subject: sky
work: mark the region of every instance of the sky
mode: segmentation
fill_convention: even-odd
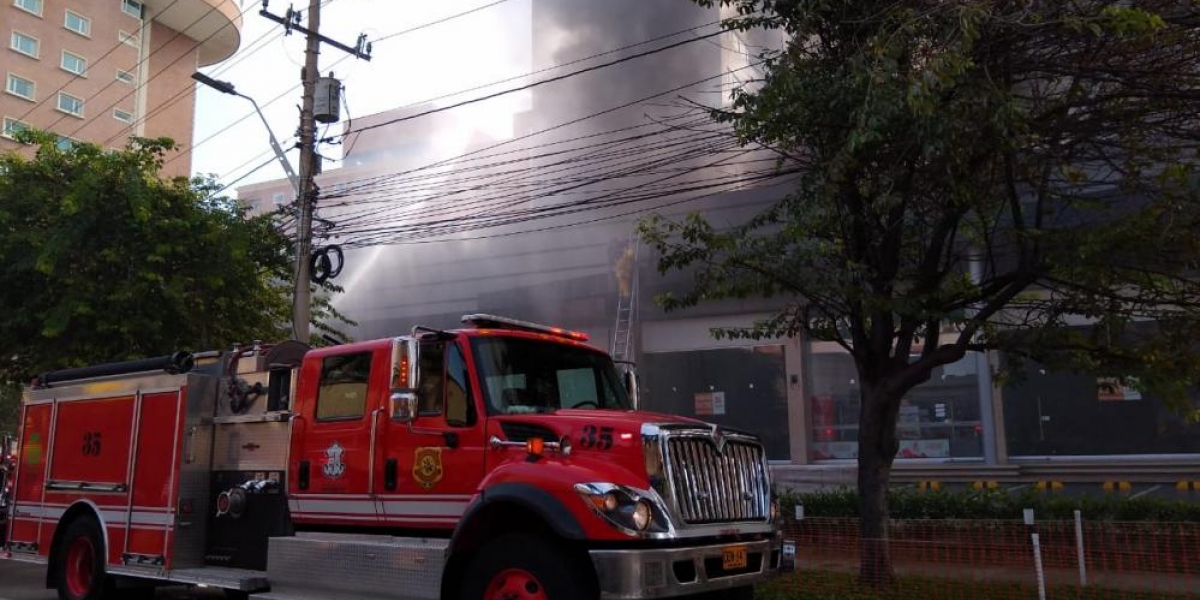
[[[530,0],[507,0],[502,4],[374,44],[371,61],[358,60],[331,46],[323,46],[320,60],[322,75],[331,71],[345,86],[341,123],[332,125],[327,134],[341,133],[346,118],[374,114],[530,72]],[[294,145],[301,101],[300,76],[304,60],[305,37],[299,33],[278,37],[282,27],[258,14],[261,3],[245,1],[241,50],[228,60],[200,70],[211,77],[233,84],[239,93],[252,97],[260,106],[271,129],[285,150]],[[214,174],[222,185],[233,185],[226,193],[232,196],[237,186],[283,178],[284,168],[271,158],[268,131],[248,100],[198,85],[192,166],[193,174]],[[321,12],[321,33],[352,47],[361,32],[375,40],[496,2],[492,0],[330,0]],[[528,95],[515,94],[457,109],[456,117],[501,138],[511,134],[511,116],[528,104]],[[519,80],[437,101],[435,105],[444,105],[522,84]],[[341,146],[321,146],[321,155],[340,158]],[[275,0],[268,9],[280,16],[288,9],[285,3]],[[286,152],[293,168],[299,170],[299,151],[294,149]],[[337,161],[326,162],[325,169],[337,168]],[[297,0],[295,7],[307,6],[307,0]]]

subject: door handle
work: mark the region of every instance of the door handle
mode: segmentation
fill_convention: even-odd
[[[398,468],[398,461],[394,458],[390,458],[385,461],[384,476],[384,486],[386,491],[395,491],[397,488],[398,480],[397,476]]]
[[[301,490],[306,490],[309,488],[310,472],[310,462],[307,460],[301,460],[299,464],[298,483],[298,488]]]

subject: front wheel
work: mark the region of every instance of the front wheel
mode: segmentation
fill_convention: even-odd
[[[577,560],[552,541],[526,534],[507,534],[485,544],[467,569],[462,589],[462,600],[589,600],[599,597],[594,585],[590,583],[593,579],[580,568]]]
[[[105,549],[99,525],[92,516],[80,516],[69,523],[56,552],[53,566],[57,574],[57,587],[58,595],[61,600],[101,600],[106,596],[108,581],[105,571]]]

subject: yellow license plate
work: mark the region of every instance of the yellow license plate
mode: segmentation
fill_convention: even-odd
[[[723,563],[722,561],[723,570],[732,570],[745,568],[748,564],[747,553],[747,548],[744,546],[731,546],[723,549]]]

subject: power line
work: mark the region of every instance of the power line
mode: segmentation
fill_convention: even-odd
[[[721,21],[717,20],[711,22],[651,38],[598,53],[549,66],[541,69],[476,86],[427,99],[404,106],[400,110],[432,103],[441,100],[458,96],[467,93],[522,79],[585,62],[630,49],[692,32],[718,24]]]
[[[514,88],[440,107],[356,129],[345,132],[339,137],[344,137],[353,133],[359,133],[442,112],[540,86],[559,81],[647,56],[655,54],[723,34],[725,30],[721,30],[699,37],[685,40],[654,49],[574,71]]]
[[[499,0],[489,4],[477,7],[458,14],[448,16],[438,20],[420,25],[376,39],[372,43],[378,43],[408,34],[453,20],[503,4],[510,0]]]
[[[468,237],[459,237],[439,239],[420,239],[402,241],[398,240],[373,245],[408,245],[476,241],[503,238],[568,228],[573,228],[621,218],[697,201],[724,193],[731,190],[719,190],[708,193],[690,197],[654,206],[581,221],[559,224],[524,230]],[[737,184],[763,180],[769,177],[757,176],[733,183]],[[796,179],[794,177],[780,181],[777,185],[782,185]],[[665,194],[657,197],[666,197],[678,194]],[[771,177],[780,176],[790,173],[772,175]]]
[[[270,43],[283,36],[284,32],[276,29],[268,31],[254,41],[243,51],[238,53],[234,58],[223,62],[211,73],[212,77],[217,77],[248,58],[266,48]],[[187,97],[196,87],[190,82],[153,110],[148,111],[134,122],[123,128],[104,142],[107,145],[124,136],[126,131],[148,121],[174,106]]]
[[[664,135],[669,130],[660,130],[621,137],[569,148],[553,150],[531,155],[529,153],[543,148],[595,137],[602,137],[655,124],[642,124],[632,127],[628,127],[550,143],[476,157],[463,163],[472,165],[455,169],[455,182],[470,181],[461,177],[470,173],[505,167],[516,164],[529,164],[539,160],[563,157],[556,162],[540,165],[542,169],[556,166],[580,159],[568,156],[588,151],[587,160],[594,160],[605,157],[610,148],[637,142]],[[342,193],[322,196],[322,200],[348,197],[353,193],[401,192],[411,185],[446,177],[445,173],[439,171],[396,180],[389,183],[365,184],[345,189]],[[488,162],[478,162],[507,156],[519,153],[523,156]],[[526,173],[530,168],[526,167],[506,172],[517,174]],[[360,204],[364,201],[357,197],[354,204]],[[335,202],[331,207],[340,205]]]
[[[553,211],[545,214],[530,214],[493,222],[477,223],[455,228],[451,227],[432,229],[420,222],[403,229],[386,230],[360,241],[342,242],[342,246],[349,248],[376,245],[448,242],[498,238],[576,226],[624,217],[688,202],[730,191],[731,186],[741,187],[748,183],[778,179],[797,173],[797,169],[784,170],[769,169],[752,172],[743,176],[730,176],[717,178],[691,185],[682,185],[637,195],[625,196],[628,192],[652,187],[653,182],[621,189],[602,205],[592,206],[579,203],[564,204],[553,207]],[[655,206],[600,217],[584,221],[557,224],[533,229],[464,238],[460,237],[446,237],[459,233],[504,227],[638,203],[705,190],[715,190],[703,195],[691,197]],[[721,165],[711,163],[689,169],[685,174]],[[777,185],[784,184],[788,180],[779,180]]]
[[[389,40],[402,35],[456,19],[503,3],[510,0],[499,0],[490,4],[460,13],[442,18],[438,20],[385,36],[371,42],[373,44]],[[193,143],[191,147],[166,160],[163,165],[165,166],[191,153],[197,148],[226,132],[250,117],[254,116],[255,112],[249,112],[225,127],[217,131],[200,141]],[[289,88],[279,95],[260,106],[266,108],[301,87],[300,84]],[[342,56],[327,68],[332,69],[350,57]],[[328,0],[327,4],[334,0]]]
[[[368,178],[358,181],[373,181],[405,176],[410,174],[435,168],[530,138],[568,127],[595,118],[609,114],[671,94],[724,77],[729,73],[733,73],[761,65],[765,61],[760,61],[745,66],[653,94],[606,109],[519,136],[498,142],[494,144],[419,167],[385,175]]]
[[[514,220],[519,221],[534,216],[546,216],[556,214],[565,208],[586,206],[600,207],[625,190],[609,191],[594,197],[575,200],[562,204],[555,204],[517,210],[508,210],[535,200],[549,198],[566,191],[577,190],[599,182],[643,174],[647,171],[666,164],[674,164],[691,159],[727,153],[733,145],[713,145],[708,143],[686,149],[681,153],[659,156],[628,167],[556,189],[547,190],[532,196],[517,194],[515,198],[507,194],[489,199],[473,213],[459,216],[438,211],[440,218],[392,227],[360,229],[359,233],[378,231],[417,230],[427,233],[443,230],[456,230],[486,225],[506,224]],[[699,168],[674,172],[641,185],[652,185],[671,180],[695,171]],[[431,211],[425,211],[411,216],[429,215]],[[724,157],[713,162],[725,161]],[[742,150],[738,155],[746,154]]]
[[[571,184],[553,193],[563,193],[616,177],[624,177],[654,169],[665,164],[673,164],[700,155],[709,154],[724,149],[719,145],[714,145],[713,140],[723,136],[719,135],[701,136],[693,135],[686,139],[669,141],[653,146],[640,145],[617,152],[605,154],[589,154],[585,159],[573,158],[557,163],[560,167],[556,170],[547,165],[536,165],[501,175],[508,175],[502,182],[521,178],[522,174],[535,172],[544,177],[560,172],[570,172],[571,178],[563,177],[547,180],[526,180],[514,189],[501,189],[491,196],[453,205],[452,213],[475,207],[494,208],[489,202],[496,199],[502,200],[523,192],[523,188],[534,190],[547,185]],[[454,190],[448,194],[438,194],[412,199],[411,204],[434,199],[439,200],[413,213],[402,213],[397,217],[412,217],[437,211],[455,195],[484,188],[495,190],[496,182],[488,181],[470,188]],[[571,172],[578,164],[599,163],[591,169]],[[346,218],[342,216],[340,220],[345,222]]]
[[[216,197],[231,187],[258,171],[264,168],[272,163],[276,160],[275,157],[270,157],[265,161],[233,181],[223,186],[210,194],[210,197]]]

